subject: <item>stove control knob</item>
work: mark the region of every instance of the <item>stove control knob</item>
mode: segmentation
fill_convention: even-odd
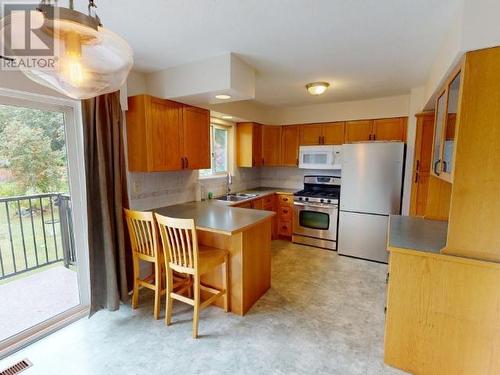
[[[331,200],[329,199],[328,198],[327,203],[331,203]]]
[[[301,197],[299,197],[298,200],[301,201],[304,199]]]
[[[323,203],[324,201],[324,199],[320,199],[320,202]]]
[[[309,197],[308,199],[306,196],[305,201],[309,201]]]

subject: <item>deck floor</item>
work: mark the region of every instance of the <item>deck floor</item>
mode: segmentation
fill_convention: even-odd
[[[0,285],[0,341],[46,320],[79,304],[79,298],[77,278],[76,272],[59,265],[54,267],[49,267],[34,274]]]

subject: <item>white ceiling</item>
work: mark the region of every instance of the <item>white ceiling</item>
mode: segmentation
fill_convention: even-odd
[[[257,70],[256,100],[264,104],[278,106],[293,106],[317,103],[347,101],[408,93],[411,88],[424,84],[447,30],[460,4],[460,0],[154,0],[97,0],[98,12],[105,26],[123,36],[131,45],[135,53],[135,70],[150,72],[231,52],[235,53]],[[304,87],[307,82],[325,80],[331,82],[331,89],[319,98],[308,95]]]

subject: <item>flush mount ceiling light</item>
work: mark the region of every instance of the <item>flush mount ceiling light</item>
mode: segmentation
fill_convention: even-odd
[[[40,56],[36,53],[31,53],[31,64],[26,64],[26,48],[19,49],[19,34],[25,31],[24,20],[11,11],[2,19],[1,30],[5,46],[11,61],[29,78],[38,83],[53,89],[75,99],[86,99],[118,90],[125,82],[133,63],[133,53],[126,41],[116,34],[102,27],[101,21],[94,11],[96,6],[93,0],[88,1],[88,14],[82,13],[74,9],[73,0],[69,0],[68,7],[59,7],[57,1],[47,0],[42,0],[35,10],[30,10],[31,22],[31,28],[35,23],[39,28],[35,30],[38,38],[47,48],[49,55]],[[29,44],[30,52],[36,52],[36,48]],[[53,62],[49,63],[52,56]]]
[[[310,83],[306,85],[306,88],[311,95],[320,95],[324,93],[328,88],[331,85],[327,82],[313,82],[315,83]]]
[[[216,97],[214,98],[221,100],[227,100],[233,98],[229,95],[225,94],[219,94],[214,96]]]

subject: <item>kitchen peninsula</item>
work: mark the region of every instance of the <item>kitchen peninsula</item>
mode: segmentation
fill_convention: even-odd
[[[252,306],[271,286],[271,247],[272,219],[275,213],[271,211],[255,210],[228,206],[214,201],[192,202],[154,209],[157,214],[179,218],[194,218],[196,225],[199,243],[204,245],[228,250],[230,254],[229,289],[230,312],[243,316]],[[218,267],[215,271],[202,275],[202,282],[213,287],[222,287],[222,268]],[[222,301],[217,301],[215,305],[222,306]],[[202,294],[202,300],[206,297]]]

